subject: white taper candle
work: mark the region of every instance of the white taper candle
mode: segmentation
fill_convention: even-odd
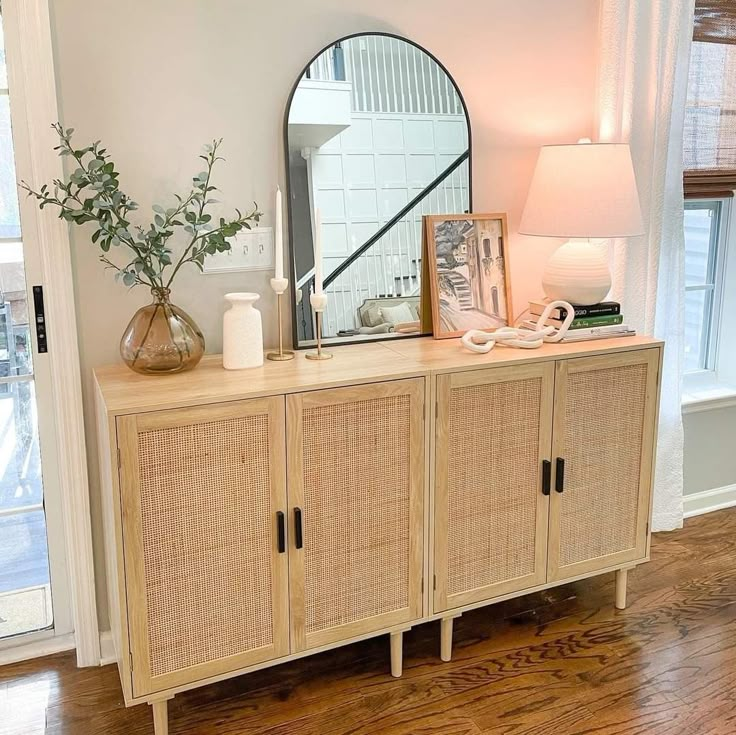
[[[274,222],[275,236],[274,252],[275,264],[275,279],[283,279],[283,248],[282,215],[282,195],[279,187],[277,186],[275,202],[275,218]]]
[[[321,239],[321,214],[318,207],[315,211],[314,234],[314,258],[315,282],[314,293],[319,295],[323,294],[322,254]]]

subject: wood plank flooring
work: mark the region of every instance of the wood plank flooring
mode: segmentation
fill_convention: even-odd
[[[170,703],[170,735],[730,735],[736,733],[736,508],[688,520],[683,530],[654,536],[652,561],[629,574],[629,609],[614,611],[613,574],[471,612],[456,621],[453,662],[439,661],[439,623],[423,625],[405,635],[404,677],[397,680],[389,676],[389,644],[386,636],[180,695]],[[76,670],[72,653],[0,668],[0,734],[5,735],[139,735],[153,733],[149,706],[123,707],[116,666]]]

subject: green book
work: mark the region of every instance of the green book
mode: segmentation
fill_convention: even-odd
[[[617,315],[609,315],[589,317],[575,318],[569,328],[573,330],[576,329],[598,327],[614,325],[618,325],[623,323],[623,316],[619,314]]]

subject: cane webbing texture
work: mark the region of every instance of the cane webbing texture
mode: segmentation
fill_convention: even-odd
[[[647,378],[647,364],[637,364],[575,373],[568,375],[564,441],[565,453],[565,489],[561,496],[560,563],[562,567],[635,548]]]
[[[448,497],[447,588],[450,595],[533,574],[535,570],[536,514],[540,472],[539,451],[542,378],[533,378],[453,388],[449,399],[448,462]]]
[[[303,414],[304,532],[305,571],[305,629],[307,634],[409,607],[410,513],[411,497],[410,454],[411,397],[406,394],[324,406],[306,407]]]
[[[253,415],[219,421],[140,432],[138,440],[141,514],[151,676],[157,676],[272,644],[272,521],[269,467],[269,416]]]

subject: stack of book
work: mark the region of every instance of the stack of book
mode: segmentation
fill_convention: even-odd
[[[563,338],[562,342],[570,342],[617,337],[631,336],[636,334],[635,330],[624,324],[619,302],[608,301],[592,305],[583,306],[573,305],[575,316],[569,330]],[[529,307],[531,318],[523,323],[523,327],[537,329],[537,320],[547,306],[545,301],[531,301]],[[545,324],[558,328],[562,326],[567,316],[567,311],[563,306],[553,309]]]

